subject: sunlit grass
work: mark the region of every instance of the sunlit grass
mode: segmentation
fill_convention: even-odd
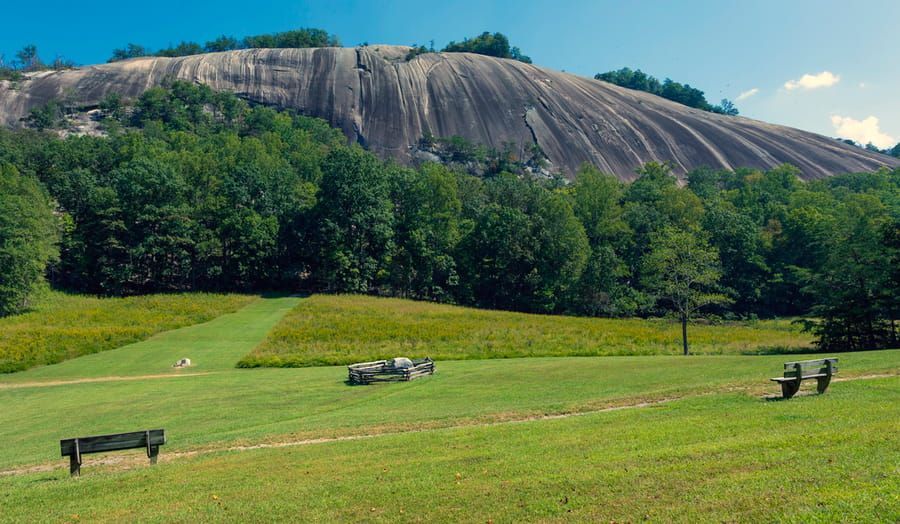
[[[145,339],[160,332],[206,321],[244,306],[257,298],[252,296],[199,293],[143,296],[123,298],[99,298],[54,292],[48,294],[42,302],[23,314],[0,318],[0,372],[15,372],[39,365],[56,363],[83,355],[103,351]]]
[[[0,511],[9,521],[174,522],[677,522],[893,522],[900,518],[900,449],[896,445],[897,404],[884,401],[900,394],[898,377],[837,384],[826,395],[799,397],[787,402],[772,402],[741,392],[726,392],[683,399],[651,407],[488,426],[447,428],[344,441],[167,457],[164,449],[160,465],[151,467],[143,463],[126,468],[86,466],[80,479],[69,479],[65,466],[54,472],[14,475],[0,480],[8,495],[0,499]]]
[[[315,295],[301,302],[254,352],[241,360],[240,365],[245,367],[335,365],[400,356],[429,357],[436,359],[472,359],[551,356],[673,355],[681,353],[681,332],[678,323],[666,320],[608,319],[537,315],[475,309],[396,299],[349,295]],[[755,321],[746,323],[727,323],[716,325],[691,325],[689,332],[692,354],[749,354],[776,351],[781,352],[802,351],[811,349],[811,336],[784,321]]]
[[[900,516],[897,434],[900,349],[841,354],[840,376],[822,396],[809,384],[791,401],[779,401],[780,389],[767,378],[781,373],[784,355],[645,356],[438,360],[436,374],[413,382],[351,387],[345,366],[290,369],[234,369],[233,362],[248,351],[301,299],[287,297],[256,301],[231,314],[111,351],[0,377],[0,484],[0,522],[611,522],[733,522],[788,521],[895,522]],[[86,456],[80,479],[69,478],[67,460],[59,456],[58,439],[165,427],[168,439],[156,466],[150,466],[141,449]],[[183,371],[170,368],[174,356],[196,356],[197,366]],[[350,301],[347,310],[372,309],[351,296],[337,299]],[[395,301],[414,316],[419,304]]]

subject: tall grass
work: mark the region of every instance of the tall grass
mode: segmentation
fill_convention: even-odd
[[[238,363],[242,367],[296,367],[320,365],[338,365],[397,356],[429,356],[435,359],[473,359],[552,356],[677,355],[681,350],[680,325],[666,320],[606,319],[535,315],[475,309],[395,299],[348,295],[315,295],[303,301],[279,323],[267,339]],[[692,325],[689,331],[692,352],[696,354],[745,354],[810,350],[810,336],[782,321],[757,321],[750,323],[730,323],[718,325]]]
[[[142,340],[160,332],[206,321],[241,307],[257,299],[253,296],[196,293],[186,294],[156,295],[121,298],[100,298],[51,292],[40,303],[26,313],[0,319],[0,374],[20,371],[39,365],[52,364],[84,355],[111,349]]]

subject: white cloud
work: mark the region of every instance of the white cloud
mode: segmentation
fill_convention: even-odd
[[[785,83],[784,87],[789,90],[802,89],[813,89],[823,87],[829,87],[836,84],[840,81],[840,77],[828,71],[824,71],[815,75],[805,74],[798,80],[791,80]]]
[[[898,143],[898,139],[890,136],[882,132],[879,127],[879,122],[878,118],[871,116],[862,121],[858,121],[850,117],[834,116],[830,117],[834,126],[836,135],[840,138],[849,139],[853,140],[862,146],[871,143],[882,150],[893,146]]]
[[[751,97],[759,93],[759,89],[758,88],[754,88],[740,94],[736,99],[736,101],[741,101]]]

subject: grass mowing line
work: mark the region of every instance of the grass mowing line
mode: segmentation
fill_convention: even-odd
[[[239,361],[241,367],[298,367],[328,365],[342,365],[403,355],[414,357],[430,356],[434,360],[484,359],[522,357],[642,355],[678,355],[681,351],[680,325],[676,322],[629,319],[611,319],[539,315],[477,309],[388,298],[347,295],[313,295],[301,303],[281,320],[264,342]],[[756,321],[712,326],[697,325],[691,327],[692,352],[699,355],[736,354],[800,353],[812,349],[809,335],[785,321]]]
[[[23,313],[0,319],[0,373],[12,373],[39,366],[57,363],[93,353],[102,352],[150,338],[155,334],[211,320],[228,312],[232,312],[259,298],[255,296],[197,293],[141,296],[124,298],[101,298],[73,295],[60,292],[50,292],[40,298],[34,307]]]
[[[225,314],[204,323],[196,324],[157,334],[146,340],[111,350],[84,356],[57,364],[35,368],[2,378],[3,383],[34,382],[45,380],[75,380],[113,376],[179,375],[187,370],[171,367],[180,358],[190,358],[192,362],[191,372],[233,370],[236,362],[255,347],[278,321],[300,301],[298,297],[258,298],[235,312]]]

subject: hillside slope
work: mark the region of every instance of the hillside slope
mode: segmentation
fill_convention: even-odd
[[[248,100],[325,119],[371,151],[410,164],[413,160],[412,147],[426,130],[439,138],[459,135],[469,141],[500,147],[512,141],[522,151],[533,143],[539,144],[554,167],[570,175],[585,161],[626,181],[635,178],[633,169],[649,161],[672,161],[678,174],[700,166],[729,168],[746,167],[768,169],[786,162],[800,167],[805,179],[900,165],[900,160],[861,150],[824,136],[744,118],[714,114],[694,109],[645,93],[520,62],[464,53],[429,53],[407,60],[408,47],[380,45],[355,48],[281,49],[254,49],[172,58],[142,58],[66,71],[38,73],[18,83],[0,82],[0,124],[15,125],[34,107],[56,98],[85,107],[95,106],[111,91],[131,98],[171,77],[206,84],[219,91],[229,90]]]

